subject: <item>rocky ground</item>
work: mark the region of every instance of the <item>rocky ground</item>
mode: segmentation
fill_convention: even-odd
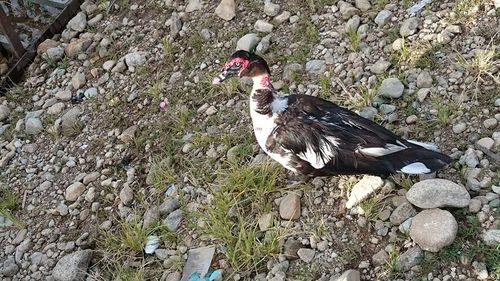
[[[358,0],[256,1],[138,1],[118,0],[107,14],[108,1],[85,2],[62,34],[39,45],[37,58],[26,73],[25,81],[0,98],[0,276],[5,280],[185,280],[196,266],[201,275],[213,270],[228,280],[494,280],[500,277],[499,179],[500,127],[499,0],[421,1]],[[248,112],[249,81],[232,80],[218,87],[209,83],[235,48],[254,49],[270,63],[275,87],[282,93],[304,93],[332,100],[380,123],[405,137],[434,143],[453,158],[454,162],[437,175],[421,177],[396,176],[386,179],[364,176],[317,178],[307,183],[288,185],[285,170],[269,161],[255,143]]]

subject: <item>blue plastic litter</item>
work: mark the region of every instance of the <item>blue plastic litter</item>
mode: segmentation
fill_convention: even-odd
[[[222,271],[220,270],[215,270],[215,271],[207,273],[205,276],[206,277],[200,277],[199,273],[195,272],[191,274],[188,280],[189,281],[221,281],[222,279]]]

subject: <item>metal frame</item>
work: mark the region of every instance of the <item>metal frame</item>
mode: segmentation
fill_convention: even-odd
[[[16,55],[19,59],[6,75],[0,82],[0,95],[4,95],[8,90],[11,87],[23,79],[24,69],[31,64],[36,55],[37,46],[45,40],[61,32],[65,28],[67,23],[79,10],[83,0],[72,0],[62,11],[59,15],[42,34],[42,35],[31,43],[20,56]],[[18,38],[12,25],[9,26],[5,25],[1,18],[6,19],[7,24],[10,23],[2,9],[0,7],[0,23],[2,32],[9,38],[8,34],[13,33]],[[15,42],[12,46],[14,47]]]
[[[14,27],[1,7],[0,8],[0,30],[6,37],[8,41],[12,48],[13,53],[17,58],[21,58],[21,57],[25,52],[26,51],[23,46],[18,35],[17,34]]]

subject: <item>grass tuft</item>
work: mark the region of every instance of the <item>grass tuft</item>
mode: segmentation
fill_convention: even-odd
[[[112,233],[107,231],[103,231],[101,235],[102,239],[101,241],[103,248],[110,252],[122,253],[126,253],[134,256],[142,252],[146,242],[148,235],[152,232],[151,229],[147,229],[143,228],[142,223],[139,219],[135,218],[130,221],[122,221],[118,226]]]
[[[350,27],[346,33],[346,34],[350,43],[351,49],[351,50],[355,52],[359,52],[361,48],[360,49],[360,44],[361,40],[360,36],[356,29],[351,28]]]
[[[276,191],[279,176],[282,169],[278,164],[268,162],[259,164],[248,164],[241,166],[233,166],[219,173],[216,181],[217,183],[212,189],[213,198],[209,208],[201,215],[204,223],[203,232],[219,241],[222,245],[229,263],[235,271],[248,270],[257,271],[265,267],[267,260],[279,252],[279,242],[282,237],[281,230],[273,228],[263,232],[259,230],[257,218],[272,210],[272,201],[265,198],[270,198],[270,194]]]
[[[0,184],[0,215],[7,219],[11,221],[15,227],[20,228],[24,228],[25,224],[19,219],[13,215],[13,211],[17,209],[19,204],[19,200],[16,194],[6,188],[2,188]]]
[[[162,46],[165,57],[165,59],[169,60],[169,61],[173,62],[175,51],[173,43],[167,38],[169,37],[166,37],[162,39]]]
[[[158,189],[165,189],[168,185],[173,183],[175,179],[175,175],[170,158],[162,158],[156,157],[153,161],[149,172],[147,176],[146,182],[154,187]]]
[[[485,4],[489,0],[461,0],[456,2],[455,6],[453,8],[453,14],[452,19],[455,23],[459,23],[463,24],[472,23],[477,15],[478,17],[478,12],[481,6]]]
[[[161,81],[157,80],[157,81],[150,85],[146,90],[144,94],[152,100],[152,104],[156,104],[155,105],[159,103],[162,93],[163,89],[162,88]]]
[[[495,70],[500,66],[500,48],[494,45],[490,45],[484,50],[478,50],[472,58],[468,59],[461,54],[457,54],[457,64],[464,69],[473,74],[476,85],[476,89],[479,89],[479,82],[482,82],[487,77],[491,78],[495,83],[495,84],[500,85],[500,74],[494,75]]]
[[[389,257],[385,265],[385,271],[384,273],[387,279],[385,280],[395,280],[404,276],[399,267],[398,259],[400,255],[400,252],[396,249],[394,249],[388,253]]]
[[[364,107],[371,106],[374,98],[376,96],[378,89],[378,85],[373,88],[368,88],[362,84],[358,89],[358,91],[349,91],[346,89],[344,89],[348,96],[345,102],[347,107],[353,110],[358,111],[362,110]]]
[[[458,106],[450,102],[443,102],[442,100],[435,98],[432,102],[437,111],[436,121],[441,125],[444,126],[449,125],[454,117],[454,115],[457,111],[458,110]]]
[[[363,210],[365,214],[364,215],[367,219],[373,221],[377,219],[380,211],[384,206],[382,198],[376,196],[367,199],[361,202],[360,201],[360,206]]]

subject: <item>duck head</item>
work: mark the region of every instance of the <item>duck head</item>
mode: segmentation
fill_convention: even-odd
[[[243,77],[249,77],[251,78],[270,73],[270,70],[265,60],[257,55],[243,50],[239,50],[232,54],[228,61],[224,65],[223,69],[219,75],[213,79],[212,84],[220,84],[225,80],[229,78],[234,76]]]

